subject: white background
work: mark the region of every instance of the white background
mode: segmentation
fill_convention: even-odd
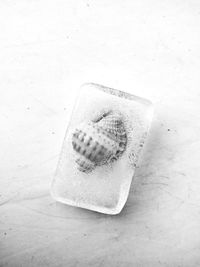
[[[195,0],[171,1],[148,0],[136,1],[97,1],[0,0],[0,161],[0,266],[127,266],[147,267],[152,266],[177,267],[200,266],[200,74],[200,2]],[[145,152],[135,176],[127,203],[119,216],[108,216],[56,203],[49,195],[49,189],[56,165],[75,96],[80,85],[86,82],[94,82],[125,91],[150,99],[155,103],[155,115]]]

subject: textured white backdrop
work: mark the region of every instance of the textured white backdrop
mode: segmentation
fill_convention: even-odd
[[[177,1],[142,0],[132,1],[96,1],[0,0],[0,161],[0,266],[54,266],[96,266],[177,267],[200,266],[200,70],[200,2],[195,0]],[[147,145],[142,159],[136,173],[127,204],[119,216],[108,216],[56,203],[49,195],[49,187],[56,165],[75,96],[80,85],[86,82],[93,82],[120,89],[147,98],[155,102],[155,116]]]

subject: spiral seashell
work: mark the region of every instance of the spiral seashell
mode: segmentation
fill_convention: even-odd
[[[77,154],[76,162],[79,170],[85,172],[89,172],[93,170],[96,166],[100,166],[108,163],[118,159],[125,149],[127,141],[126,131],[122,119],[121,115],[117,113],[110,112],[102,115],[95,120],[89,122],[83,123],[77,126],[72,136],[72,145]]]

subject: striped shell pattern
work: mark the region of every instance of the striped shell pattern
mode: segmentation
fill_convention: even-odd
[[[79,170],[83,172],[89,172],[93,170],[96,166],[100,166],[108,163],[118,159],[125,149],[127,141],[126,131],[120,114],[112,112],[104,114],[97,119],[93,121],[82,123],[78,126],[76,128],[72,136],[72,146],[76,153],[76,162]]]

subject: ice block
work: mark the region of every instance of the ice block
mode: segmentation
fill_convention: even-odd
[[[119,214],[126,202],[137,162],[149,130],[153,114],[153,106],[150,101],[118,90],[91,83],[92,84],[84,84],[80,89],[79,95],[74,106],[70,122],[67,129],[55,175],[51,187],[51,195],[58,201],[70,205],[96,211],[107,214]]]

